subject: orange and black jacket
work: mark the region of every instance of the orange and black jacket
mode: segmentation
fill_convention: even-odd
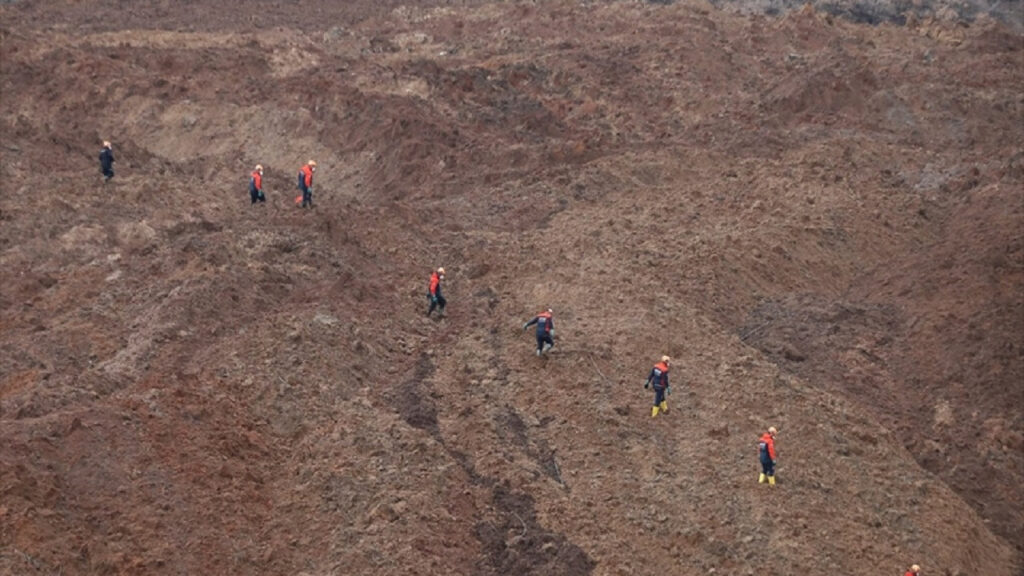
[[[250,185],[250,192],[262,192],[262,178],[261,174],[257,171],[253,171],[251,174]]]
[[[776,461],[776,452],[774,446],[774,439],[770,433],[766,432],[760,437],[758,445],[760,456],[763,461],[766,457],[772,461]]]
[[[663,362],[658,362],[652,369],[648,377],[647,381],[653,385],[657,389],[666,389],[669,385],[668,375],[669,369],[668,365]]]
[[[300,188],[305,191],[312,188],[313,180],[313,168],[307,164],[303,166],[300,170],[301,177],[300,180]]]
[[[428,294],[431,298],[436,297],[440,298],[442,296],[441,291],[441,279],[438,273],[436,271],[431,274]]]
[[[526,326],[537,324],[537,329],[536,333],[538,337],[546,336],[553,328],[553,318],[550,312],[545,311],[540,313],[526,324]]]

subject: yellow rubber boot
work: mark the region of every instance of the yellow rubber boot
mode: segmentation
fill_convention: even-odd
[[[770,485],[774,486],[776,482],[775,481],[775,477],[773,476],[769,476],[768,479]]]
[[[668,408],[667,401],[663,401],[660,405],[660,409],[663,414],[667,414],[669,410]]]
[[[758,484],[759,483],[764,483],[766,480],[767,476],[763,473],[762,472],[759,476]]]
[[[652,415],[651,413],[652,418],[657,416],[659,411],[659,407],[657,406],[653,406],[652,409]]]

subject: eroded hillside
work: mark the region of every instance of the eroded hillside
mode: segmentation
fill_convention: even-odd
[[[479,3],[460,7],[371,3],[198,3],[187,13],[168,4],[20,3],[1,5],[0,84],[0,268],[0,572],[16,574],[710,574],[896,574],[915,561],[929,574],[1019,574],[1024,434],[1021,412],[1024,365],[1021,122],[1024,110],[1021,37],[987,17],[965,22],[929,19],[871,27],[807,10],[776,17],[728,14],[705,4]],[[670,414],[652,420],[642,378],[663,352],[675,357]],[[780,427],[779,484],[758,486],[754,440],[769,423]],[[559,345],[538,360],[520,324],[548,304],[555,309]],[[424,319],[426,279],[436,265],[446,266],[449,315],[442,321]],[[295,208],[293,173],[308,158],[318,159],[315,210]],[[244,185],[255,163],[266,166],[267,206],[249,207]],[[103,186],[94,159],[101,139],[114,141],[117,177]]]

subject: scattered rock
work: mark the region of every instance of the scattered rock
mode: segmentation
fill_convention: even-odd
[[[314,321],[320,324],[327,326],[332,326],[336,325],[339,321],[339,319],[331,315],[324,313],[317,313],[314,317]]]
[[[807,360],[807,356],[798,350],[790,346],[785,346],[782,351],[783,357],[788,360],[792,362],[802,362]]]
[[[955,425],[955,418],[952,406],[951,405],[948,400],[942,400],[935,405],[934,412],[934,425],[937,427],[947,427]]]

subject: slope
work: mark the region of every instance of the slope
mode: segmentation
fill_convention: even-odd
[[[482,4],[457,9],[304,3],[295,22],[257,2],[187,20],[150,6],[118,11],[76,2],[60,17],[48,6],[4,5],[2,202],[3,334],[0,433],[0,570],[16,573],[338,573],[567,574],[893,572],[913,560],[937,573],[1014,574],[1020,556],[1005,540],[1020,530],[1020,463],[1018,390],[1020,317],[1019,213],[997,210],[1019,200],[1020,40],[993,23],[867,28],[805,12],[778,19],[723,14],[703,5]],[[971,431],[998,430],[1001,457],[981,460],[938,428],[900,426],[922,406],[913,378],[928,382]],[[664,351],[676,357],[671,414],[651,421],[641,383],[651,362]],[[756,484],[753,440],[768,423],[782,430],[780,484],[771,492]],[[560,342],[549,358],[536,359],[519,324],[545,304],[555,307]],[[422,317],[425,275],[439,263],[449,269],[449,317],[439,323]],[[958,317],[980,318],[990,339],[932,337],[934,298]],[[319,162],[317,210],[301,213],[291,204],[292,171],[310,156]],[[104,137],[115,140],[118,175],[106,188],[93,180],[95,144]],[[245,173],[257,161],[267,167],[270,204],[250,209],[244,198]],[[944,284],[950,271],[983,270],[961,301],[919,287]],[[938,360],[977,356],[979,348],[1006,352],[979,358],[979,371],[949,376]],[[870,318],[860,340],[812,330]],[[932,441],[962,468],[931,463]],[[998,471],[988,487],[958,477],[981,479],[989,466]],[[954,393],[965,382],[980,388],[976,394]]]

